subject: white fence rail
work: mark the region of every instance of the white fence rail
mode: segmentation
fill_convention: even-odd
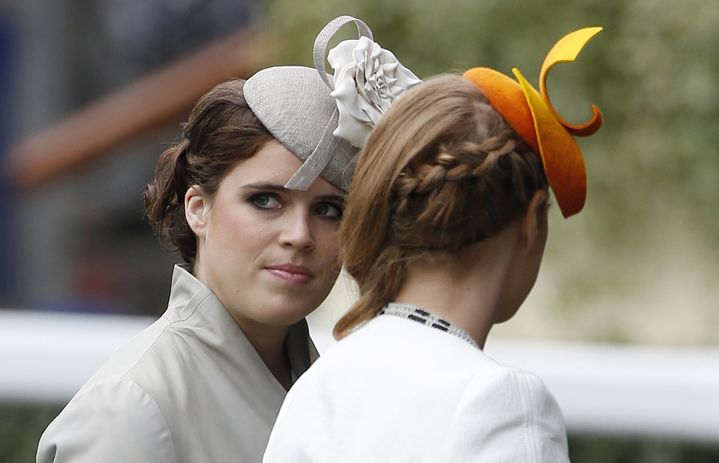
[[[490,337],[486,351],[500,362],[532,371],[542,377],[557,399],[565,415],[570,432],[664,437],[719,443],[719,348],[667,348],[640,346],[623,346],[554,342],[539,342]],[[66,402],[114,350],[153,321],[149,318],[141,317],[0,311],[0,401],[51,402]],[[321,351],[332,343],[328,331],[314,326],[314,337]]]

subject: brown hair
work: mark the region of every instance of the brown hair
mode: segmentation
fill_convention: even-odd
[[[157,163],[153,181],[145,187],[144,196],[147,218],[154,232],[169,251],[179,251],[184,261],[194,266],[197,250],[196,236],[186,221],[184,207],[184,196],[189,187],[197,185],[207,194],[211,196],[215,194],[222,179],[239,161],[251,157],[266,143],[273,138],[257,118],[246,103],[243,93],[244,80],[231,80],[218,85],[203,96],[192,110],[188,120],[183,126],[182,139],[162,153]]]
[[[361,297],[339,321],[333,330],[338,339],[376,315],[400,290],[408,263],[439,253],[455,255],[466,246],[492,236],[519,218],[526,210],[535,191],[548,188],[540,157],[533,153],[490,105],[482,93],[471,83],[456,75],[443,75],[430,80],[408,91],[390,108],[373,132],[359,157],[340,232],[341,254],[346,271],[358,282]]]

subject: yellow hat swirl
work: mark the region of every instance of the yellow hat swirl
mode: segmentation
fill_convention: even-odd
[[[589,27],[572,32],[561,38],[548,53],[541,68],[538,91],[527,81],[518,69],[514,68],[513,73],[517,81],[493,69],[482,67],[471,68],[463,76],[477,86],[485,95],[491,104],[517,133],[542,160],[547,178],[562,213],[565,218],[580,212],[586,200],[586,167],[581,151],[573,136],[588,136],[594,134],[602,125],[603,117],[596,105],[592,105],[592,117],[585,123],[573,124],[564,120],[551,105],[546,86],[548,73],[556,64],[575,61],[579,53],[590,40],[601,31],[602,27]]]

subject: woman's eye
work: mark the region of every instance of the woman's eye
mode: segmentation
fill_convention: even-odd
[[[250,202],[255,206],[262,209],[276,209],[282,206],[281,205],[278,199],[274,194],[266,193],[259,193],[250,197]]]
[[[318,215],[323,216],[329,218],[337,219],[341,219],[343,214],[342,207],[338,205],[330,203],[321,203],[316,207],[315,211]]]

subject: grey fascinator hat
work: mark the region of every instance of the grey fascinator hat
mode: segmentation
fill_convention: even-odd
[[[345,191],[349,188],[357,153],[364,145],[371,131],[392,102],[407,89],[421,82],[413,73],[400,64],[394,55],[374,42],[371,30],[363,21],[349,16],[341,16],[328,23],[316,38],[313,51],[315,68],[296,66],[282,66],[263,69],[247,80],[244,86],[244,96],[252,111],[275,138],[304,163],[284,187],[291,189],[306,190],[319,176]],[[325,69],[325,55],[328,42],[341,27],[351,21],[356,25],[359,39],[345,40],[328,52],[327,60],[334,71],[332,76]]]

